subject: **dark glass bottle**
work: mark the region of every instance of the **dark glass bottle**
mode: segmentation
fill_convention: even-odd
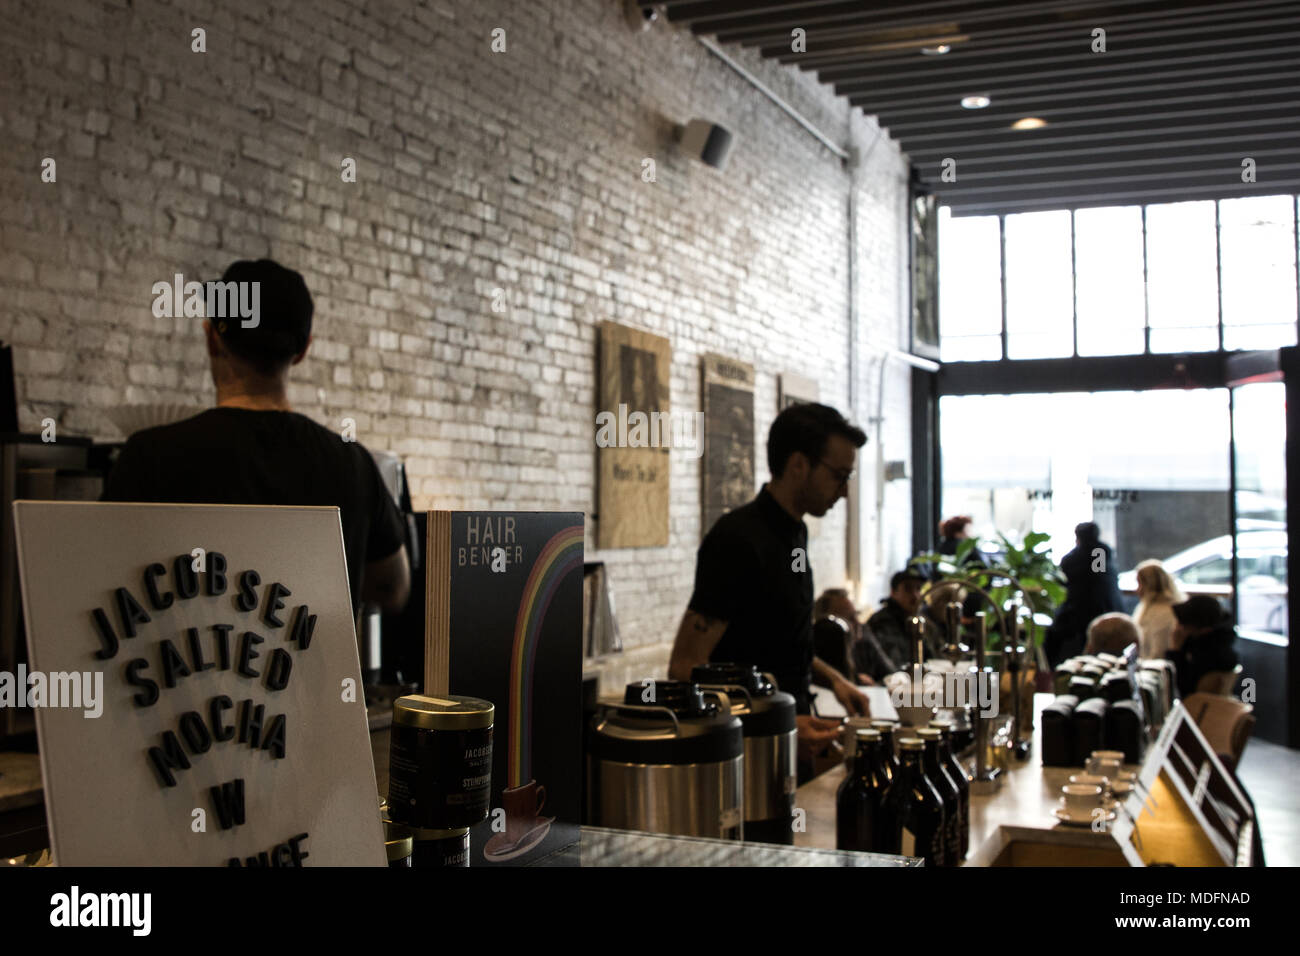
[[[863,729],[856,732],[856,751],[852,769],[838,789],[836,807],[837,849],[870,852],[876,851],[879,834],[881,804],[889,786],[880,733],[871,729]]]
[[[922,740],[924,747],[922,764],[925,775],[941,796],[944,806],[944,866],[957,867],[961,858],[960,793],[956,782],[952,780],[946,767],[940,759],[939,749],[942,733],[938,728],[926,727],[917,731],[917,736]]]
[[[880,851],[922,858],[926,866],[942,866],[944,859],[943,839],[944,831],[943,799],[923,773],[922,761],[924,744],[917,738],[905,738],[899,741],[900,764],[898,774],[888,791],[882,809],[882,833],[889,842]]]
[[[942,735],[939,746],[940,759],[949,771],[949,775],[958,788],[960,799],[961,858],[965,859],[969,852],[970,830],[970,777],[961,761],[957,756],[956,740],[951,722],[935,721],[931,725],[940,728]]]
[[[881,738],[881,747],[889,773],[889,778],[891,782],[896,775],[900,763],[896,748],[895,730],[897,725],[892,722],[880,720],[871,722],[871,728],[879,733]]]

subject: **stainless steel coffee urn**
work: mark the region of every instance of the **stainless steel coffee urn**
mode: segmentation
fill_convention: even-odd
[[[729,839],[743,838],[743,764],[744,742],[741,718],[732,715],[730,699],[722,692],[701,690],[694,682],[648,681],[628,683],[622,704],[601,704],[591,723],[587,759],[587,821],[590,825],[639,831]]]
[[[793,815],[797,779],[796,756],[796,702],[792,695],[778,691],[773,680],[753,666],[728,663],[712,663],[693,668],[692,680],[704,690],[721,690],[730,698],[732,714],[741,718],[744,738],[744,837],[746,841],[793,845],[794,840]]]

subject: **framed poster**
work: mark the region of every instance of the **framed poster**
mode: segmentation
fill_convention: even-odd
[[[673,439],[669,413],[671,348],[668,339],[609,322],[599,325],[598,362],[596,542],[598,548],[661,547],[668,544],[669,486],[669,450]]]
[[[778,378],[778,398],[777,409],[778,413],[791,405],[805,403],[817,403],[819,399],[819,391],[818,384],[815,380],[791,373],[783,373]]]
[[[386,860],[338,508],[17,501],[14,512],[29,648],[29,671],[21,681],[35,710],[51,846],[56,864],[73,866],[194,865],[385,865]]]
[[[938,257],[938,204],[935,196],[913,191],[911,203],[911,234],[912,299],[911,352],[933,359],[939,358]]]
[[[720,516],[752,499],[755,493],[754,430],[754,369],[748,364],[716,355],[705,355],[702,360],[702,391],[704,411],[704,454],[702,472],[702,516],[701,535],[706,534]]]

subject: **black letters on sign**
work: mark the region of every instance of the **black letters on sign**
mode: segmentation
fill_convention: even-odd
[[[242,611],[247,612],[255,610],[258,603],[255,591],[256,586],[260,584],[260,575],[254,570],[249,569],[241,573],[239,585],[239,592],[236,596],[235,601],[237,608]]]
[[[227,588],[227,579],[225,573],[227,569],[227,563],[223,553],[212,551],[207,554],[207,595],[212,596],[218,596],[225,593]]]
[[[126,664],[126,677],[127,683],[141,688],[141,692],[134,695],[133,698],[137,706],[144,707],[152,706],[159,698],[159,685],[150,678],[140,676],[140,671],[148,668],[148,662],[143,658],[136,658]]]
[[[197,754],[205,753],[210,749],[212,742],[211,736],[199,713],[195,711],[188,711],[180,717],[179,722],[181,733],[191,752]]]
[[[274,757],[281,759],[285,756],[286,716],[281,713],[273,717],[261,749],[271,751]]]
[[[259,652],[253,651],[253,645],[263,643],[264,639],[252,632],[247,631],[242,634],[239,649],[237,672],[242,676],[253,678],[259,676],[260,672],[252,669],[250,665],[252,660],[261,656]]]
[[[220,827],[224,830],[231,829],[235,826],[245,824],[244,781],[241,777],[235,780],[208,788],[217,814]]]
[[[169,688],[175,688],[178,677],[191,676],[191,671],[170,640],[165,639],[160,642],[159,646],[162,662],[164,684]]]
[[[175,558],[173,564],[174,585],[178,596],[183,599],[189,599],[197,596],[199,589],[199,583],[198,574],[193,569],[192,563],[193,559],[190,554],[182,554]]]
[[[196,673],[212,669],[215,665],[211,662],[206,661],[203,656],[198,629],[191,627],[186,630],[187,641],[189,646],[192,664]]]
[[[117,605],[125,636],[131,639],[137,635],[136,624],[143,624],[151,622],[150,616],[126,588],[120,587],[115,590]]]
[[[223,711],[233,708],[233,701],[228,695],[219,695],[210,700],[210,720],[212,727],[212,733],[217,741],[226,741],[233,738],[235,731],[233,726],[227,725],[223,722]]]
[[[171,769],[190,769],[191,765],[183,751],[179,741],[173,732],[169,730],[164,732],[162,736],[162,747],[155,746],[148,748],[148,755],[165,786],[172,787],[177,785]]]
[[[304,859],[310,854],[299,847],[299,843],[307,839],[308,833],[302,833],[290,838],[289,842],[295,865],[301,867]]]
[[[115,656],[119,648],[119,640],[102,608],[95,608],[92,612],[93,620],[103,646],[95,652],[95,657],[101,660],[109,659]]]
[[[317,617],[309,613],[308,606],[304,604],[298,607],[295,611],[290,632],[290,639],[296,642],[300,651],[307,649],[311,642]]]
[[[251,699],[245,699],[241,704],[239,722],[239,734],[238,739],[240,743],[248,743],[255,748],[261,746],[261,733],[265,710],[264,705],[257,705],[254,709]]]
[[[292,658],[283,648],[277,647],[270,653],[266,670],[266,685],[269,690],[276,691],[282,690],[287,686],[292,668]]]
[[[276,612],[284,608],[283,597],[290,596],[291,592],[278,582],[273,582],[268,588],[264,618],[268,626],[276,628],[284,626],[284,621],[279,618]]]
[[[160,593],[158,588],[157,577],[166,574],[166,567],[160,563],[152,563],[146,569],[144,575],[145,587],[152,607],[156,610],[164,610],[170,607],[174,601],[174,597],[171,592]]]
[[[231,662],[229,638],[230,634],[233,630],[233,625],[223,624],[212,625],[212,629],[215,633],[218,653],[218,666],[223,670],[229,670]]]

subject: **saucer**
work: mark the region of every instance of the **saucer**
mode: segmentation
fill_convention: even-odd
[[[1091,826],[1094,821],[1091,808],[1081,814],[1073,812],[1065,807],[1058,807],[1054,809],[1055,816],[1064,823],[1081,826]],[[1099,808],[1106,811],[1104,818],[1104,822],[1112,822],[1116,817],[1116,813],[1113,809],[1099,805]]]
[[[516,843],[508,843],[505,833],[498,833],[489,839],[484,849],[484,856],[487,861],[500,862],[516,858],[533,849],[545,838],[555,817],[539,817],[532,828],[525,833]]]

